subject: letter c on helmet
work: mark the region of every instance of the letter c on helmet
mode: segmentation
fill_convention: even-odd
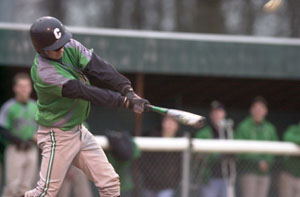
[[[62,35],[62,33],[61,33],[59,28],[55,28],[53,31],[54,35],[56,39],[60,39]]]

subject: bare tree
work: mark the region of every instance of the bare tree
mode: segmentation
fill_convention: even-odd
[[[60,19],[63,23],[65,20],[64,4],[62,3],[65,1],[57,0],[48,0],[50,1],[46,1],[45,6],[47,6],[49,13],[49,15],[53,16]]]
[[[134,2],[135,8],[133,10],[131,18],[132,27],[137,29],[141,29],[143,25],[143,16],[142,14],[144,10],[143,11],[142,2],[140,2],[144,0],[133,0]]]
[[[300,1],[298,0],[287,0],[288,6],[288,13],[290,17],[291,35],[289,36],[294,37],[299,37],[300,35]]]
[[[194,17],[194,25],[192,29],[193,32],[214,33],[221,33],[224,31],[223,24],[223,20],[221,8],[222,4],[222,0],[212,0],[208,1],[204,0],[200,0],[202,1],[197,1],[197,10],[193,13]]]

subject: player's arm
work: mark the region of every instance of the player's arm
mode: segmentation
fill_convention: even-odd
[[[14,135],[7,129],[1,126],[0,127],[0,133],[1,137],[2,137],[7,140],[11,143],[16,145],[19,148],[27,148],[24,146],[27,146],[27,142],[18,137]],[[25,147],[22,147],[23,146]]]
[[[69,80],[64,83],[62,87],[62,96],[64,97],[73,98],[77,98],[89,101],[94,104],[99,105],[114,107],[120,107],[132,109],[134,112],[138,113],[142,113],[144,110],[144,105],[149,102],[148,101],[144,99],[132,99],[125,96],[122,96],[120,93],[106,89],[100,88],[94,86],[90,86],[85,84],[79,80],[73,79],[74,80]]]
[[[65,48],[71,48],[76,49],[71,51],[74,61],[78,61],[78,65],[74,65],[81,70],[89,79],[98,82],[94,85],[101,88],[98,84],[106,84],[109,88],[118,92],[125,96],[129,90],[133,91],[131,87],[131,82],[124,76],[117,71],[113,66],[113,65],[107,62],[101,58],[92,50],[88,49],[76,40],[72,39],[65,45]]]
[[[72,39],[69,44],[71,46],[76,47],[77,54],[79,58],[79,63],[80,67],[83,72],[89,79],[91,78],[95,79],[99,82],[103,82],[109,86],[114,90],[117,91],[128,98],[132,100],[136,100],[141,99],[134,91],[129,80],[115,69],[112,64],[109,63],[101,58],[93,52],[85,47],[80,43],[76,40]]]
[[[131,83],[128,79],[117,71],[113,66],[113,65],[99,57],[96,53],[92,53],[90,61],[88,63],[83,70],[83,71],[88,78],[91,78],[95,79],[100,82],[103,82],[122,94],[122,95],[126,95],[127,91],[132,90]]]
[[[140,103],[145,103],[145,99],[143,99],[136,94],[133,89],[131,85],[131,83],[126,77],[121,74],[109,63],[102,59],[94,53],[92,53],[91,58],[89,62],[86,66],[83,71],[87,76],[91,76],[99,81],[101,81],[107,84],[117,91],[130,100],[134,100],[139,102]],[[144,111],[144,106],[139,106],[137,110],[138,111]],[[149,103],[149,101],[146,102],[147,103]],[[137,106],[139,105],[134,105]]]

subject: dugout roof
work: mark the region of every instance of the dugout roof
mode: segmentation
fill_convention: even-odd
[[[68,27],[73,34],[73,37],[81,42],[86,46],[95,50],[95,52],[115,65],[118,70],[128,73],[135,73],[142,72],[152,74],[190,75],[197,76],[234,77],[265,78],[288,79],[298,79],[300,76],[300,39],[271,38],[261,37],[234,36],[199,34],[143,31],[105,29],[99,28],[73,27]],[[14,24],[0,23],[0,65],[7,66],[30,66],[34,56],[34,51],[30,39],[28,30],[30,26],[22,24]]]

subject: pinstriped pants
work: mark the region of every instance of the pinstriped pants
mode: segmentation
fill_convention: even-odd
[[[72,164],[80,169],[94,182],[100,193],[101,197],[116,197],[120,195],[120,188],[119,177],[114,170],[112,166],[108,161],[106,156],[102,149],[96,141],[94,136],[84,127],[79,126],[70,131],[65,131],[55,128],[46,128],[40,126],[37,133],[38,146],[42,149],[42,161],[40,173],[40,179],[36,188],[25,193],[25,197],[36,197],[40,196],[53,197],[57,196],[66,174],[71,164]]]

